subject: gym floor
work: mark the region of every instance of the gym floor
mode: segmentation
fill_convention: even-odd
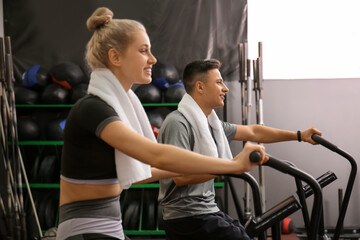
[[[283,235],[281,237],[282,240],[298,240],[301,238],[297,237],[297,236],[294,232],[293,234],[289,234]],[[269,240],[273,238],[270,238],[272,237],[268,238]]]

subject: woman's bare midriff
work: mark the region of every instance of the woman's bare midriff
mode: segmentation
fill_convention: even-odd
[[[102,198],[110,197],[119,195],[122,191],[119,184],[109,184],[97,185],[81,184],[77,184],[66,181],[62,179],[60,181],[61,186],[60,189],[60,206],[67,203],[78,201],[95,199]]]

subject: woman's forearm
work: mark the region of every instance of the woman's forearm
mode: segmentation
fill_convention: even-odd
[[[148,139],[138,134],[133,131],[120,121],[114,121],[116,122],[109,123],[103,130],[100,135],[101,138],[110,145],[129,156],[154,167],[168,171],[189,174],[212,174],[241,173],[251,170],[256,164],[249,162],[249,156],[252,151],[258,151],[262,153],[262,161],[265,161],[265,152],[262,146],[250,144],[246,144],[241,153],[240,153],[232,160],[225,160],[213,157],[209,157],[185,150],[171,145],[163,144],[159,144]]]
[[[151,164],[152,166],[170,171],[178,172],[188,174],[203,174],[210,173],[217,174],[228,173],[232,171],[236,168],[235,164],[230,160],[225,160],[217,158],[205,156],[176,147],[171,145],[165,144],[157,144],[156,148],[159,147],[158,152],[153,154],[158,157],[156,157]]]
[[[134,183],[134,185],[138,184],[142,184],[154,182],[159,180],[164,179],[175,177],[182,177],[184,174],[168,171],[160,169],[153,167],[151,169],[152,177],[138,182]]]

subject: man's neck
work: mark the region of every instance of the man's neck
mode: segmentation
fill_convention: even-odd
[[[206,102],[205,104],[202,100],[201,102],[201,98],[193,95],[190,95],[198,105],[201,109],[202,110],[206,117],[210,115],[210,114],[213,109],[210,107],[206,106]]]

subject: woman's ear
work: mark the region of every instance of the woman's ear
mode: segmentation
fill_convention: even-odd
[[[121,61],[120,52],[114,48],[110,48],[112,49],[109,49],[108,54],[109,63],[112,65],[117,66],[121,66]]]

